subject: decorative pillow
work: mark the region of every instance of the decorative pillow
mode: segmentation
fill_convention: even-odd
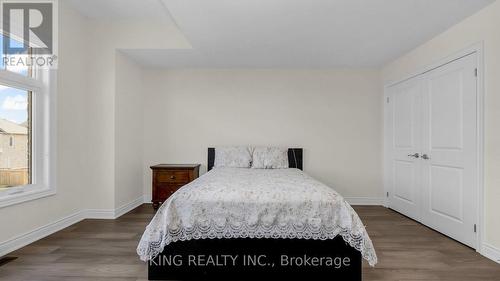
[[[252,148],[249,147],[229,146],[227,147],[216,147],[215,152],[214,167],[222,167],[243,168],[250,168],[252,160]]]
[[[280,169],[289,168],[288,153],[288,148],[274,147],[256,147],[253,152],[252,168],[265,169]]]

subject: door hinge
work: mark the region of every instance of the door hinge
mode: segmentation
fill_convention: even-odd
[[[477,78],[478,75],[478,70],[476,67],[474,73]]]
[[[388,96],[386,99],[386,103],[390,103],[390,98]]]
[[[478,225],[474,224],[474,233],[478,232],[477,231],[477,226]]]
[[[389,197],[389,192],[387,192],[386,195],[386,197]]]

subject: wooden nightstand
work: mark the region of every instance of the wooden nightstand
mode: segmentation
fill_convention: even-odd
[[[197,178],[198,178],[200,164],[181,164],[177,165],[171,164],[161,164],[159,165],[151,166],[152,172],[152,199],[154,210],[158,209],[159,205],[164,202],[176,191],[181,187]]]

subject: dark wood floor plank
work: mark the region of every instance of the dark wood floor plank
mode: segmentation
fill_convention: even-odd
[[[143,205],[116,220],[85,220],[12,253],[18,259],[0,267],[0,280],[9,281],[142,281],[147,279],[147,267],[137,257],[135,249],[144,229],[154,214],[151,205]],[[408,281],[412,280],[445,281],[489,281],[500,280],[500,266],[478,254],[473,250],[391,210],[382,207],[364,206],[356,206],[355,208],[365,224],[377,251],[379,262],[375,268],[371,268],[365,261],[363,265],[363,281]]]

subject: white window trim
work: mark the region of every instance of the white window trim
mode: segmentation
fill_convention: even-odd
[[[22,75],[5,70],[0,70],[0,84],[20,89],[33,91],[32,126],[32,165],[31,169],[33,184],[22,186],[12,187],[5,191],[0,192],[0,208],[53,195],[57,193],[56,184],[56,105],[57,81],[57,72],[53,70],[36,71],[36,80]]]

